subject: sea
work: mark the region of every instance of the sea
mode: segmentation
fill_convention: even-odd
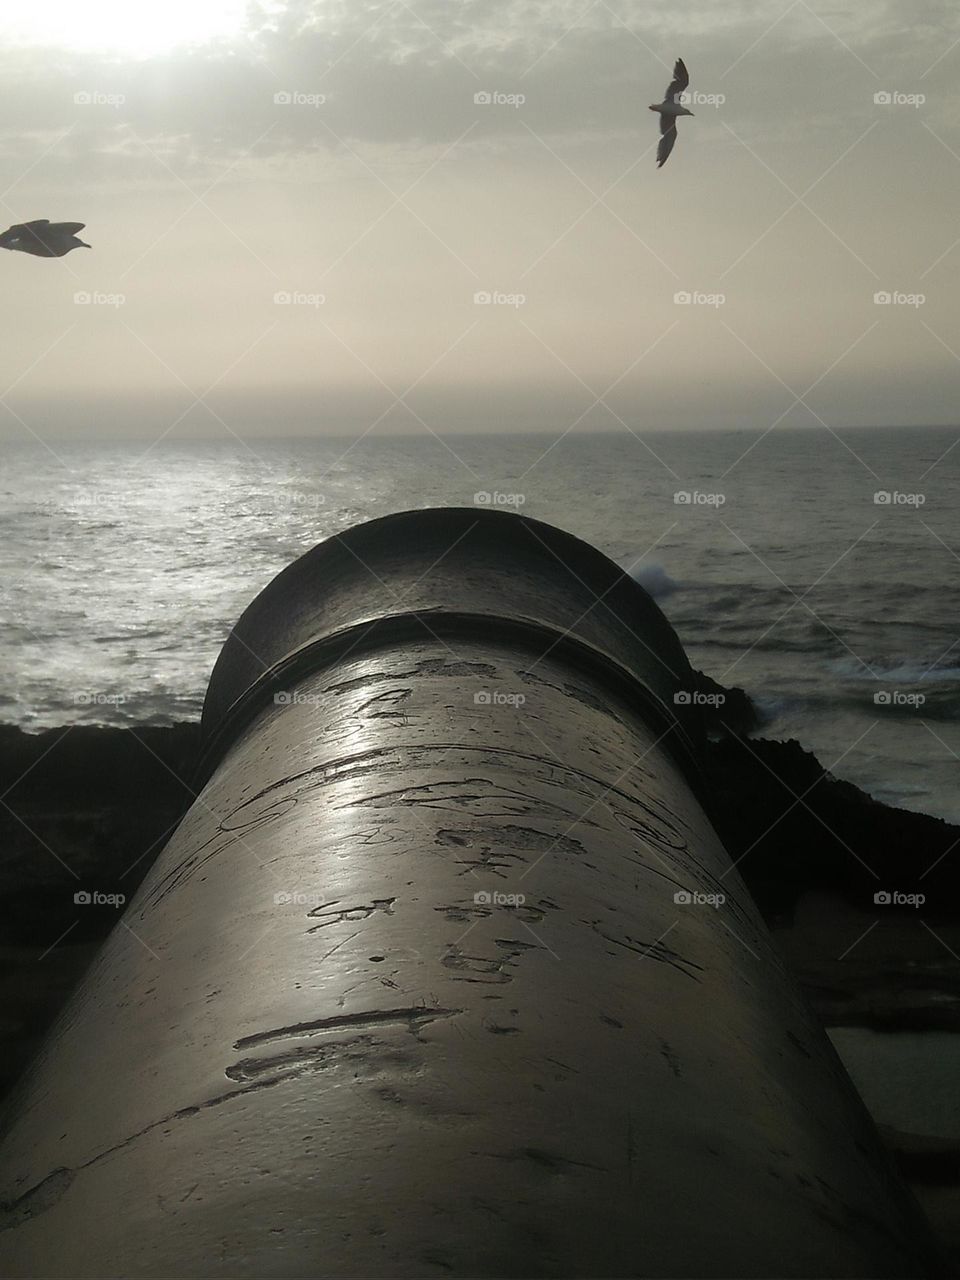
[[[888,803],[960,822],[960,428],[877,428],[836,432],[821,427],[767,431],[524,434],[331,436],[201,440],[0,442],[0,720],[34,731],[73,724],[164,725],[199,717],[210,671],[229,630],[247,603],[288,563],[318,542],[362,521],[407,509],[452,505],[510,510],[561,526],[598,547],[653,593],[696,666],[721,683],[745,688],[764,715],[763,737],[800,740],[829,770]]]

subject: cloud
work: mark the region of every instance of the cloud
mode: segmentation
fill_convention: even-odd
[[[730,6],[606,3],[387,1],[261,6],[234,39],[136,60],[85,52],[3,46],[0,67],[8,93],[0,142],[2,206],[11,221],[43,216],[86,220],[93,252],[52,263],[0,255],[8,304],[18,317],[4,349],[19,412],[32,423],[30,399],[45,405],[40,421],[75,420],[74,406],[128,398],[148,408],[160,393],[223,380],[230,412],[265,420],[264,405],[299,396],[321,402],[324,428],[364,421],[375,373],[400,388],[423,376],[442,420],[476,424],[485,412],[479,387],[497,395],[503,419],[553,422],[570,392],[621,378],[624,419],[632,403],[677,423],[748,422],[762,429],[789,403],[776,377],[801,391],[841,357],[817,412],[860,422],[893,405],[917,421],[943,421],[956,397],[957,363],[923,325],[947,339],[957,330],[955,216],[960,187],[960,120],[955,90],[958,17],[937,0],[914,6],[753,2]],[[687,58],[695,90],[723,97],[722,105],[697,106],[667,169],[654,169],[655,122],[646,105],[660,95],[675,55]],[[924,290],[930,303],[919,313],[873,308],[874,290]],[[723,291],[729,302],[715,314],[673,307],[676,290]],[[474,291],[524,292],[531,299],[520,314],[473,307]],[[325,309],[275,308],[272,296],[283,289],[328,295]],[[126,295],[123,309],[77,312],[75,290]],[[879,89],[925,93],[923,111],[874,104]],[[874,395],[909,358],[909,394]],[[449,359],[434,363],[475,320],[478,326]]]
[[[0,145],[13,160],[69,131],[56,154],[65,166],[95,165],[100,176],[143,178],[150,149],[179,162],[229,163],[246,155],[268,159],[283,155],[343,157],[349,144],[426,147],[451,140],[472,125],[470,144],[524,148],[527,128],[551,139],[585,131],[598,138],[645,125],[645,105],[661,92],[674,57],[683,52],[702,91],[722,94],[753,137],[810,126],[844,115],[868,119],[874,90],[891,78],[911,87],[943,51],[959,19],[938,0],[912,6],[908,21],[899,5],[834,5],[823,18],[812,4],[749,3],[723,9],[658,3],[637,14],[633,7],[568,0],[474,0],[454,6],[446,0],[385,0],[372,3],[292,3],[251,9],[247,29],[233,40],[134,61],[76,52],[5,47],[0,68],[8,93]],[[478,111],[474,95],[497,92],[525,98],[522,112],[497,104]]]

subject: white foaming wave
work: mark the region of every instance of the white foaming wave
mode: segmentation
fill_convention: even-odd
[[[835,659],[828,664],[832,671],[843,678],[867,681],[874,681],[879,678],[915,684],[923,682],[940,683],[960,680],[960,666],[937,667],[935,659],[931,661],[912,656],[897,655],[884,657],[867,657],[862,661],[850,655]],[[868,662],[870,670],[863,664]]]
[[[662,565],[655,563],[638,565],[630,571],[631,578],[641,586],[654,598],[664,598],[674,593],[678,588],[678,584],[671,578]]]

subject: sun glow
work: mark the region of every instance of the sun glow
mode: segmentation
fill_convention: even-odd
[[[42,3],[19,5],[0,16],[0,38],[6,46],[15,45],[41,46],[88,52],[100,51],[139,56],[162,54],[177,47],[238,36],[243,31],[247,0],[82,0],[42,0]]]

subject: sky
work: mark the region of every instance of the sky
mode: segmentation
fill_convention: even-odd
[[[960,368],[960,11],[946,0],[759,0],[719,6],[682,0],[309,0],[245,5],[232,0],[170,0],[158,7],[123,0],[50,0],[0,17],[0,218],[85,221],[89,245],[58,261],[0,252],[5,321],[0,363],[0,438],[13,441],[94,436],[168,438],[405,431],[630,430],[956,424]],[[668,164],[656,169],[657,119],[646,107],[660,100],[678,55],[690,68],[690,110]]]

